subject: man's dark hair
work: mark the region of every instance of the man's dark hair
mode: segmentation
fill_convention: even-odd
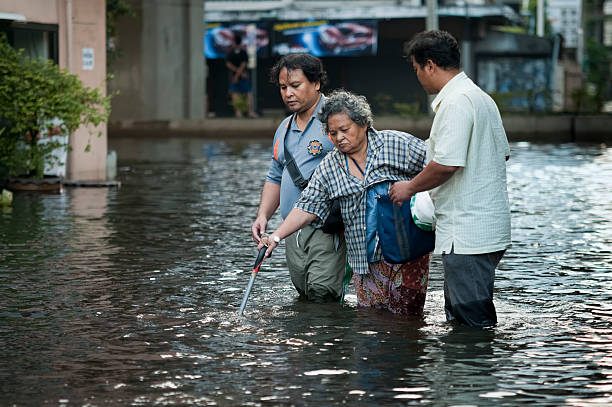
[[[243,38],[242,34],[238,32],[234,32],[234,37],[233,35],[234,41],[234,42],[236,45],[240,45],[242,44],[242,40]]]
[[[457,41],[450,33],[440,30],[430,30],[421,32],[417,34],[408,42],[404,43],[404,57],[410,60],[411,56],[423,68],[427,61],[430,60],[438,66],[444,69],[460,69],[460,53]]]
[[[327,83],[327,72],[324,70],[323,65],[319,58],[305,53],[301,53],[297,54],[290,54],[282,56],[270,70],[270,82],[279,87],[279,75],[281,70],[285,68],[290,71],[301,69],[309,82],[313,83],[319,81],[322,89]]]

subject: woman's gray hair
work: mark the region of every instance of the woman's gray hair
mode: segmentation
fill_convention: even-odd
[[[324,134],[328,134],[328,127],[327,125],[329,117],[341,113],[346,113],[349,118],[355,123],[360,126],[372,127],[373,123],[373,119],[370,106],[367,100],[364,96],[354,94],[346,90],[340,89],[332,92],[325,100],[320,111],[317,116],[321,123]]]

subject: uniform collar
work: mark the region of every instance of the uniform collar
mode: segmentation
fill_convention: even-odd
[[[445,97],[456,89],[463,80],[468,78],[465,72],[461,71],[445,84],[433,101],[431,105],[433,112],[437,112],[439,106]]]

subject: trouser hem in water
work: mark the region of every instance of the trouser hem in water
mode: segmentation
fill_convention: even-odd
[[[442,254],[444,269],[444,292],[446,317],[448,321],[454,321],[471,326],[479,327],[494,326],[497,322],[496,310],[493,301],[493,296],[495,269],[506,250],[496,252],[470,255],[456,254],[452,251],[448,254]]]

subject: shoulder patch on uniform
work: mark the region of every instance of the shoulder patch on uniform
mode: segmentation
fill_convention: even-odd
[[[311,140],[307,148],[309,154],[313,155],[317,155],[321,154],[323,150],[323,146],[322,145],[318,140]]]

